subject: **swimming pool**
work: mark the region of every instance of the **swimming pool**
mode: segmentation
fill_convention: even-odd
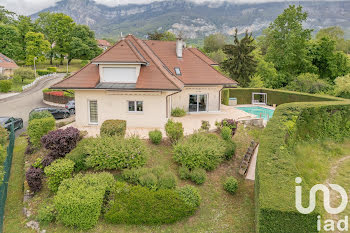
[[[274,110],[258,106],[250,106],[248,107],[235,107],[238,109],[242,110],[246,112],[254,115],[258,118],[262,118],[267,121],[268,120],[273,116]]]

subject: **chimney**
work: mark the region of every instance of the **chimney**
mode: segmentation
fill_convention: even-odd
[[[177,37],[176,46],[176,54],[178,58],[182,58],[183,56],[183,49],[185,45],[185,44],[182,38],[180,36],[178,39]]]

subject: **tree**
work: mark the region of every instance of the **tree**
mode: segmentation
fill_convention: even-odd
[[[339,97],[345,98],[349,98],[350,100],[350,75],[348,74],[349,75],[342,76],[335,79],[335,92],[334,94]]]
[[[20,15],[16,21],[15,20],[14,24],[17,28],[19,32],[19,42],[21,46],[21,51],[19,55],[17,56],[22,60],[26,60],[26,39],[25,41],[26,34],[34,29],[34,25],[32,22],[30,17]]]
[[[102,49],[99,48],[95,39],[95,35],[93,31],[91,31],[89,27],[85,25],[76,25],[73,30],[71,34],[72,38],[70,44],[69,42],[68,59],[68,63],[70,63],[72,59],[78,59],[89,60],[95,57],[101,53]]]
[[[224,53],[222,49],[218,50],[213,52],[207,53],[208,56],[219,64],[223,62],[226,58],[226,54]]]
[[[268,88],[279,88],[284,86],[283,79],[281,80],[281,76],[279,76],[277,70],[275,69],[274,64],[271,62],[266,61],[265,58],[262,56],[262,52],[259,49],[257,49],[253,52],[254,56],[257,61],[257,71],[256,71],[256,75],[254,76],[256,80],[254,81],[256,82],[259,81],[257,79],[255,76],[258,76],[264,84],[264,87],[268,87]]]
[[[348,53],[350,50],[350,46],[349,42],[344,39],[344,34],[345,34],[342,28],[338,26],[332,26],[334,27],[330,27],[322,29],[316,34],[316,39],[319,40],[325,37],[327,37],[330,39],[335,41],[336,43],[336,50],[346,52],[344,53]]]
[[[204,43],[204,50],[208,53],[215,52],[221,49],[225,46],[226,42],[226,36],[220,33],[215,33],[217,34],[212,34],[206,37],[205,36]]]
[[[163,33],[158,31],[154,31],[153,33],[148,33],[148,38],[149,40],[153,40],[170,41],[176,41],[176,35],[168,31],[164,32]]]
[[[8,10],[3,7],[5,6],[0,6],[0,23],[7,24],[9,24],[13,22],[16,15],[14,12],[8,11]]]
[[[327,92],[330,88],[330,85],[325,81],[318,78],[320,77],[316,74],[308,73],[303,73],[296,77],[287,87],[287,89],[294,91],[304,92],[314,94],[323,92]]]
[[[252,88],[261,88],[265,87],[265,85],[260,75],[254,75],[251,79],[250,84],[249,82],[249,87]]]
[[[1,53],[2,53],[10,58],[14,59],[18,59],[20,58],[19,54],[20,54],[19,33],[18,29],[15,26],[3,24],[0,23],[0,49]]]
[[[238,30],[236,29],[234,37],[234,44],[230,45],[225,45],[223,49],[224,53],[227,55],[227,59],[223,62],[221,64],[222,69],[227,71],[230,75],[230,77],[238,81],[241,87],[248,87],[251,77],[256,73],[257,63],[252,52],[257,48],[254,45],[254,39],[251,34],[246,31],[245,37],[240,40],[238,38]]]
[[[266,56],[268,61],[273,63],[277,70],[281,72],[290,78],[301,73],[308,71],[311,65],[311,61],[307,55],[308,51],[308,42],[311,38],[311,30],[303,28],[302,24],[307,18],[307,13],[302,11],[302,6],[295,7],[294,5],[290,5],[289,8],[285,9],[283,13],[277,17],[275,21],[271,23],[268,30],[266,31],[268,40],[268,44]]]
[[[25,79],[29,79],[27,80],[33,79],[35,78],[35,74],[33,70],[30,68],[26,68],[22,67],[17,69],[14,71],[14,80],[19,83],[19,82],[23,83]]]
[[[323,37],[317,41],[313,41],[310,43],[309,54],[312,60],[312,64],[316,67],[317,71],[316,72],[320,77],[322,79],[330,81],[334,81],[336,77],[344,75],[349,72],[349,66],[347,57],[344,53],[340,51],[336,52],[336,42],[328,37]]]
[[[28,32],[25,37],[26,48],[25,52],[26,56],[26,64],[31,66],[34,62],[34,57],[36,57],[39,63],[40,62],[45,61],[45,56],[50,50],[50,43],[46,40],[45,39],[43,34],[42,33]]]
[[[51,65],[56,54],[57,54],[60,60],[61,66],[63,63],[64,56],[68,54],[69,50],[69,45],[71,41],[72,37],[71,38],[71,33],[75,25],[72,18],[62,13],[55,13],[45,12],[40,14],[39,13],[39,18],[35,21],[36,26],[40,31],[44,33],[45,37],[50,43],[51,46],[49,55],[50,57],[50,63]]]

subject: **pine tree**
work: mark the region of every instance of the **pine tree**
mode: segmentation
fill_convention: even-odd
[[[239,82],[240,87],[248,87],[252,76],[255,74],[257,67],[257,62],[252,52],[257,48],[254,44],[254,39],[250,33],[249,35],[247,30],[244,37],[240,40],[238,37],[238,30],[236,29],[234,37],[234,44],[229,45],[225,45],[223,49],[224,53],[227,55],[227,59],[221,63],[221,68],[229,73],[231,78]]]

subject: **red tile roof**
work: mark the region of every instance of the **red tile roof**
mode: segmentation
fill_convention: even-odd
[[[17,64],[11,59],[1,53],[0,54],[0,67],[6,69],[13,69],[18,68]]]
[[[91,63],[72,76],[54,85],[52,88],[73,89],[95,88],[99,83],[99,75],[98,64],[109,63],[137,63],[142,64],[135,89],[164,90],[180,90],[187,85],[234,85],[238,83],[224,76],[212,67],[215,63],[211,59],[207,57],[197,49],[193,48],[184,48],[183,53],[183,58],[177,58],[176,53],[176,42],[156,41],[147,41],[141,40],[129,34],[125,39],[120,41],[99,56],[93,59]],[[181,69],[181,75],[176,75],[174,70],[175,66]]]
[[[103,46],[110,47],[111,45],[107,40],[99,39],[98,38],[97,43],[99,46]]]

